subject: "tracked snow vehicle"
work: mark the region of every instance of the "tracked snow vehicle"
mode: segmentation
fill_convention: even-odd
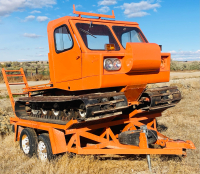
[[[171,87],[147,88],[147,84],[163,82],[168,82],[170,77],[170,53],[161,53],[161,47],[154,43],[149,43],[136,22],[126,22],[111,20],[100,19],[103,18],[114,18],[114,11],[112,15],[107,15],[79,12],[74,9],[74,13],[79,17],[74,17],[66,16],[49,22],[48,26],[49,52],[50,83],[38,86],[28,86],[27,82],[22,69],[18,70],[18,74],[7,75],[11,70],[2,70],[12,104],[16,117],[11,119],[11,123],[15,125],[15,130],[16,140],[20,140],[21,147],[25,154],[31,155],[36,152],[41,159],[51,159],[53,154],[63,153],[67,151],[79,154],[185,154],[185,148],[194,149],[195,147],[191,141],[171,140],[157,131],[156,120],[166,108],[175,106],[181,99],[180,91],[174,86]],[[7,76],[22,76],[26,87],[23,94],[28,94],[28,96],[19,98],[15,103],[7,80]],[[162,146],[159,149],[149,148],[147,144],[156,144]],[[83,18],[81,15],[93,16],[95,18]]]
[[[46,122],[56,122],[56,120],[63,121],[64,124],[71,119],[85,120],[99,117],[103,118],[105,114],[115,115],[118,111],[122,112],[136,107],[139,109],[150,110],[163,109],[174,106],[181,99],[181,95],[176,87],[167,87],[152,89],[146,89],[146,84],[169,81],[170,63],[170,53],[162,53],[159,45],[153,43],[149,43],[136,22],[124,22],[108,20],[96,19],[77,17],[71,17],[67,16],[49,22],[48,27],[49,49],[50,82],[49,87],[34,87],[26,88],[24,92],[38,92],[33,96],[21,98],[16,102],[15,109],[16,115],[21,118],[39,120],[41,119]],[[114,16],[104,16],[108,18]],[[27,105],[28,110],[24,110]]]

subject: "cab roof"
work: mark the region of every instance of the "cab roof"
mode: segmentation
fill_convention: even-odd
[[[139,25],[137,24],[139,23],[135,22],[119,21],[106,19],[101,19],[104,18],[110,18],[114,19],[115,17],[113,9],[112,11],[112,15],[99,14],[93,13],[84,12],[76,11],[75,9],[75,5],[73,5],[73,13],[78,15],[77,17],[71,16],[66,16],[53,20],[49,22],[48,27],[55,25],[59,23],[61,23],[67,20],[77,20],[97,22],[102,23],[100,22],[104,23],[119,24],[124,24],[124,26],[129,25]],[[92,18],[82,17],[81,15],[88,16],[97,17],[99,18]]]

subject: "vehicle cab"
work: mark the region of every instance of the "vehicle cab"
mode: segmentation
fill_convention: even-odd
[[[152,83],[169,81],[170,53],[161,53],[160,46],[154,43],[149,43],[136,22],[126,22],[111,20],[105,20],[100,18],[104,17],[109,18],[114,18],[114,15],[104,15],[81,12],[77,12],[74,8],[74,13],[79,15],[78,17],[74,17],[66,16],[49,22],[48,27],[49,49],[50,50],[49,55],[50,77],[54,87],[72,91],[113,87],[120,86],[138,85]],[[99,18],[83,18],[81,15],[90,15]]]

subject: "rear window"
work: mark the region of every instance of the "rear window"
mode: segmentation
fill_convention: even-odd
[[[139,29],[135,27],[131,27],[117,26],[113,26],[113,29],[118,39],[124,48],[126,47],[126,43],[129,42],[147,42],[147,41],[140,30]]]
[[[91,50],[105,50],[105,44],[114,44],[115,46],[115,50],[120,50],[119,46],[117,43],[110,30],[107,26],[103,25],[92,24],[81,23],[77,23],[76,26],[87,48]]]

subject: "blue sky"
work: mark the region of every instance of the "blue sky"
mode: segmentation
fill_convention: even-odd
[[[0,61],[19,61],[42,60],[48,60],[48,48],[47,27],[48,21],[64,16],[74,16],[72,5],[76,4],[76,10],[81,11],[97,13],[111,14],[111,10],[114,10],[116,19],[122,21],[131,21],[138,22],[142,30],[149,42],[158,44],[163,46],[163,52],[171,52],[173,60],[187,61],[194,60],[200,60],[200,7],[199,0],[119,0],[95,0],[91,1],[87,0],[60,0],[62,1],[54,0],[0,0]]]

